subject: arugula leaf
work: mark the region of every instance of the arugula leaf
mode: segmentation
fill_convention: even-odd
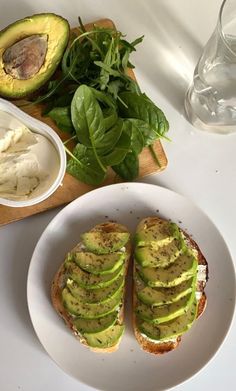
[[[119,111],[121,115],[126,118],[134,118],[142,120],[147,123],[156,134],[156,139],[163,137],[169,128],[169,124],[163,112],[148,98],[143,94],[139,95],[135,93],[126,91],[119,94],[119,98],[120,96],[121,101],[125,103],[126,107],[119,102]]]
[[[106,174],[101,168],[98,163],[96,158],[94,155],[92,150],[81,144],[77,144],[72,153],[68,149],[67,152],[71,157],[67,164],[67,172],[81,181],[88,184],[93,185],[99,185],[105,178]]]
[[[114,109],[116,109],[116,105],[114,100],[112,96],[107,93],[94,89],[96,88],[90,87],[90,89],[93,93],[95,97],[100,103],[104,105],[104,107],[110,107]]]
[[[50,118],[54,120],[54,121],[58,127],[60,129],[64,131],[68,132],[72,134],[75,132],[71,119],[70,108],[70,106],[65,106],[67,107],[56,107],[49,111],[47,114]]]
[[[117,165],[113,165],[112,168],[122,179],[129,181],[131,181],[138,177],[139,169],[139,162],[138,157],[136,153],[132,151],[132,152],[127,153],[127,154],[124,159],[121,163]]]

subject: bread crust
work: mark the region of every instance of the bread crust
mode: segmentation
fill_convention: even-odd
[[[134,333],[137,341],[142,349],[147,352],[153,354],[160,355],[171,351],[177,348],[181,341],[181,336],[177,337],[175,341],[155,343],[150,340],[142,335],[138,329],[136,319],[134,308],[135,308],[136,298],[134,280],[133,282],[133,312],[132,316]],[[184,236],[186,241],[191,248],[196,250],[198,255],[198,264],[206,266],[206,282],[208,279],[208,264],[198,245],[189,234],[188,234],[179,227],[179,228]],[[197,285],[197,288],[202,294],[198,302],[197,315],[197,319],[202,315],[206,307],[207,303],[207,298],[204,290],[206,283],[199,281]],[[146,218],[139,223],[138,227],[143,227],[145,223],[148,226],[154,225],[159,221],[165,219],[161,219],[157,216],[153,217]],[[135,262],[133,262],[134,272],[135,270]]]
[[[84,345],[88,347],[92,351],[102,353],[110,353],[115,351],[118,349],[120,340],[116,345],[109,348],[95,348],[88,346],[87,342],[83,337],[76,329],[73,325],[73,318],[65,309],[62,302],[61,298],[61,294],[66,282],[67,276],[66,269],[63,261],[52,282],[51,289],[51,298],[52,304],[55,309],[60,317],[62,317],[65,323],[71,331],[76,338]],[[107,222],[95,226],[91,231],[116,232],[128,232],[128,229],[123,225],[112,222]],[[124,302],[126,290],[126,283],[125,281],[124,290],[122,305],[119,314],[118,323],[123,325],[124,315]],[[126,250],[128,255],[125,266],[125,272],[124,277],[125,279],[127,274],[131,252],[131,245],[130,240],[126,245]],[[78,251],[82,243],[78,243],[71,251],[71,253]]]

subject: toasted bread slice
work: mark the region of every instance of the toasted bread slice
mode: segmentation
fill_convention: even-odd
[[[64,261],[56,274],[53,280],[51,288],[51,297],[52,303],[54,307],[57,312],[64,320],[66,324],[78,340],[84,345],[89,347],[92,351],[106,353],[114,352],[118,349],[120,340],[113,346],[108,348],[96,348],[88,346],[88,345],[84,337],[78,331],[75,327],[73,323],[73,318],[66,310],[63,304],[61,295],[66,283],[67,277],[67,273]],[[100,231],[105,232],[128,232],[127,228],[123,225],[112,222],[107,222],[95,226],[90,232]],[[119,311],[117,322],[119,325],[123,324],[124,318],[124,307],[125,287],[124,285],[123,294],[122,305]],[[131,251],[131,244],[129,240],[125,247],[127,254],[127,258],[125,262],[125,270],[124,277],[125,279],[128,269],[129,262]],[[72,249],[71,253],[75,252],[81,249],[81,243],[78,243],[76,247]]]
[[[134,310],[137,302],[134,283],[133,285],[133,327],[136,339],[143,350],[150,353],[157,354],[163,354],[173,350],[178,347],[181,341],[181,336],[169,341],[156,342],[150,339],[140,332],[137,326],[136,316]],[[206,283],[208,279],[208,265],[206,260],[199,247],[195,241],[185,232],[179,228],[183,235],[184,239],[189,247],[194,251],[198,260],[198,266],[203,265],[206,269],[206,280],[197,280],[197,291],[201,294],[197,301],[197,319],[203,314],[207,304],[207,299],[204,290]],[[161,220],[163,220],[158,217],[150,217],[145,219],[141,222],[139,226],[144,226],[144,222],[147,227],[148,227],[153,225]],[[135,271],[135,261],[134,263],[134,273]]]

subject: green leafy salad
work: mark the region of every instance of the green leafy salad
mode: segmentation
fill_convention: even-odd
[[[46,93],[36,98],[36,103],[45,102],[47,106],[43,114],[52,118],[60,129],[72,134],[65,144],[66,151],[70,157],[67,166],[67,171],[82,182],[93,185],[97,185],[103,182],[106,177],[108,167],[111,167],[123,180],[134,180],[139,174],[139,161],[138,157],[144,147],[149,146],[157,164],[160,164],[152,146],[157,139],[165,137],[169,124],[164,114],[140,89],[136,81],[129,76],[127,70],[134,67],[129,60],[130,54],[136,50],[136,45],[143,41],[143,36],[130,43],[124,39],[124,35],[115,29],[99,27],[95,24],[91,31],[86,31],[80,18],[79,20],[80,35],[73,36],[61,62],[61,71],[58,78],[49,82]],[[70,139],[77,143],[71,152],[67,147],[67,143]]]

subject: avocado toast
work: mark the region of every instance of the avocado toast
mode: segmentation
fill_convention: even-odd
[[[124,332],[124,309],[125,279],[128,267],[131,252],[130,235],[125,226],[111,222],[96,225],[92,230],[81,235],[81,241],[68,255],[55,276],[52,284],[51,293],[52,302],[55,309],[81,343],[89,347],[92,351],[101,352],[112,352],[118,349],[119,343]]]
[[[149,217],[142,220],[136,229],[135,241],[133,277],[133,325],[136,338],[142,349],[150,353],[161,354],[175,349],[181,341],[181,336],[191,328],[195,321],[203,312],[206,306],[206,297],[204,290],[208,277],[208,267],[207,262],[195,241],[174,223],[157,217]]]

